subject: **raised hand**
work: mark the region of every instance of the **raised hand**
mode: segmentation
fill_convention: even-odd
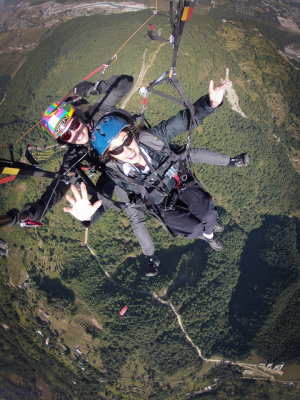
[[[232,86],[232,82],[226,82],[223,84],[214,88],[214,82],[212,79],[209,84],[209,95],[211,107],[215,108],[221,104],[223,100],[223,98],[226,88],[228,88]]]
[[[102,201],[98,200],[92,205],[88,198],[88,194],[86,189],[86,185],[82,182],[80,186],[81,186],[81,194],[75,186],[71,184],[71,189],[75,198],[67,194],[66,197],[67,201],[71,204],[71,207],[64,207],[63,210],[68,213],[72,215],[77,219],[81,221],[90,221],[92,216],[101,205]]]
[[[81,81],[83,82],[79,82],[73,89],[73,93],[81,97],[89,97],[90,93],[94,87],[95,84],[91,82],[87,81]]]

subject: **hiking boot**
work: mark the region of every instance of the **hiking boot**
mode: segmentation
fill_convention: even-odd
[[[243,153],[239,155],[238,155],[233,158],[230,159],[229,166],[233,166],[238,167],[248,166],[249,164],[249,156],[247,153]]]
[[[220,223],[218,222],[217,221],[213,230],[213,233],[222,233],[224,230],[224,226]]]
[[[153,257],[149,257],[148,265],[147,269],[145,273],[145,276],[149,277],[153,277],[157,275],[158,273],[158,267],[160,263],[160,262],[157,258],[152,256]]]
[[[207,242],[210,246],[210,247],[216,251],[221,251],[223,249],[223,245],[219,239],[215,236],[211,239],[206,238],[204,235],[202,235],[198,237]]]

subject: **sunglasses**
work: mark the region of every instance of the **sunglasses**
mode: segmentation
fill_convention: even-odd
[[[72,121],[67,131],[63,133],[60,137],[63,141],[67,141],[71,139],[72,135],[71,131],[74,131],[78,129],[80,125],[81,122],[77,116],[75,116]]]
[[[117,155],[121,154],[124,150],[124,147],[126,147],[130,146],[133,140],[133,134],[130,132],[129,132],[127,137],[124,141],[123,144],[110,151],[107,152],[112,155]]]

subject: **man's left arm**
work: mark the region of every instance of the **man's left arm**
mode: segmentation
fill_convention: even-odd
[[[242,153],[236,156],[232,157],[226,154],[219,153],[204,149],[198,148],[192,148],[188,151],[190,151],[190,157],[192,162],[195,163],[195,162],[222,166],[239,167],[249,166],[249,153]]]

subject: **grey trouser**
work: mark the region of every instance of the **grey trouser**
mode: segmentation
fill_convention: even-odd
[[[143,254],[147,256],[152,256],[155,250],[153,242],[151,237],[148,231],[145,221],[145,217],[144,213],[140,210],[136,208],[135,204],[130,204],[124,209],[131,223],[133,231],[140,244]],[[122,189],[116,185],[114,192],[122,202],[128,202],[129,204],[129,199],[126,192]]]

